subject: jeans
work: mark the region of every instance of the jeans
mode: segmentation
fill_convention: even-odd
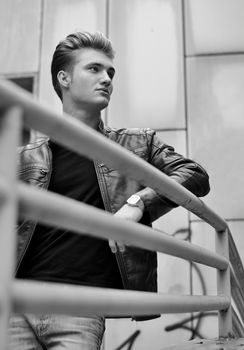
[[[67,349],[72,350],[99,350],[101,345],[105,328],[105,321],[103,317],[80,317],[57,315],[32,315],[29,314],[25,315],[13,315],[10,320],[9,335],[8,350],[58,350],[63,350]]]

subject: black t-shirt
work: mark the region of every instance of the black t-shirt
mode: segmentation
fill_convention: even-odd
[[[101,287],[118,288],[122,288],[122,283],[115,256],[110,249],[107,240],[97,238],[84,234],[80,235],[63,229],[38,224],[35,230],[29,247],[18,272],[17,277],[37,280],[88,285]],[[50,143],[53,155],[52,174],[50,181],[49,190],[99,208],[104,209],[103,203],[98,183],[93,161],[77,154],[54,143]]]

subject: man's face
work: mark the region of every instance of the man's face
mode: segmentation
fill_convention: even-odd
[[[108,105],[113,88],[112,81],[115,71],[112,60],[101,51],[89,48],[85,48],[76,52],[76,57],[72,72],[70,74],[70,82],[68,90],[71,99],[78,107],[90,110],[101,110]]]

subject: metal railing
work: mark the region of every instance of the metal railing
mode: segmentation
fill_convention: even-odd
[[[133,154],[82,123],[69,116],[62,117],[48,107],[38,102],[29,94],[9,82],[4,81],[0,83],[0,153],[1,157],[0,174],[0,222],[2,231],[0,237],[0,349],[5,348],[8,319],[11,312],[40,312],[67,313],[88,315],[101,314],[107,316],[144,315],[157,313],[173,313],[217,310],[219,315],[219,337],[230,337],[234,333],[241,337],[244,333],[242,324],[244,320],[243,293],[243,278],[244,272],[228,227],[227,223],[200,199],[152,166]],[[217,269],[217,296],[200,296],[184,295],[180,296],[132,291],[103,289],[52,283],[41,283],[29,281],[14,280],[13,275],[15,260],[15,244],[16,240],[14,227],[18,213],[22,217],[47,224],[66,228],[79,233],[85,232],[94,236],[121,241],[143,248],[168,254],[209,266]],[[117,169],[122,173],[155,190],[195,214],[214,228],[216,232],[216,253],[167,235],[137,223],[116,218],[112,214],[51,192],[39,190],[17,180],[16,150],[23,125],[47,135],[59,143],[83,155]],[[229,239],[231,249],[235,258],[230,279],[229,250]],[[233,288],[233,297],[242,321],[231,307],[231,283]]]

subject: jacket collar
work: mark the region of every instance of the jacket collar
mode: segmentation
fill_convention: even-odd
[[[101,118],[98,124],[98,131],[99,131],[104,134],[105,132],[104,122],[103,122]]]

